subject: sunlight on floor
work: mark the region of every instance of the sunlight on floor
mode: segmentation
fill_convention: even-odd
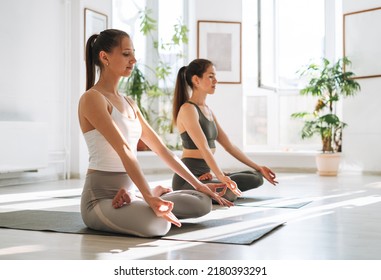
[[[44,246],[38,245],[25,245],[23,246],[17,246],[4,248],[0,249],[0,256],[10,255],[19,254],[31,253],[35,252],[42,251],[45,249]]]
[[[381,196],[379,192],[381,185],[380,177],[370,176],[343,176],[335,178],[323,178],[313,174],[278,174],[279,179],[283,182],[280,188],[264,186],[246,194],[254,199],[254,205],[236,206],[230,208],[213,205],[213,211],[204,217],[193,219],[183,219],[183,223],[205,223],[192,232],[178,234],[176,238],[191,238],[195,236],[212,241],[233,236],[258,229],[267,225],[286,223],[282,227],[254,243],[250,246],[211,242],[159,239],[146,239],[131,237],[105,236],[35,232],[5,229],[1,231],[0,259],[43,259],[47,258],[121,260],[156,259],[258,259],[291,259],[295,258],[316,259],[371,259],[379,258],[380,247],[379,242],[380,234],[378,222],[381,204]],[[80,197],[83,183],[67,181],[16,187],[15,191],[7,187],[0,196],[0,212],[31,209],[79,212]],[[171,181],[168,176],[154,174],[149,182],[151,188],[158,185],[169,186]],[[299,208],[283,208],[282,204],[295,204],[304,202],[311,202]],[[230,220],[225,223],[218,223],[222,219]]]

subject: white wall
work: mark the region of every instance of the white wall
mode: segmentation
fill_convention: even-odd
[[[68,173],[78,176],[85,169],[80,159],[87,156],[87,151],[83,150],[82,136],[78,133],[77,106],[80,94],[84,91],[85,81],[83,52],[84,48],[83,30],[84,22],[84,6],[109,15],[109,22],[111,15],[112,0],[98,0],[94,1],[86,0],[13,0],[6,2],[0,10],[0,23],[2,63],[0,70],[0,121],[21,121],[44,122],[48,124],[47,142],[49,152],[48,167],[41,169],[36,173],[18,173],[0,174],[1,185],[5,182],[9,184],[26,181],[62,178]],[[38,144],[29,139],[19,139],[19,143],[13,143],[22,147],[26,145],[31,149]],[[6,145],[10,143],[3,143],[0,136],[0,145]]]
[[[0,30],[1,38],[0,51],[2,55],[2,61],[0,71],[0,121],[14,121],[39,122],[47,124],[48,132],[45,136],[47,139],[49,155],[49,167],[32,176],[37,177],[41,174],[51,177],[56,177],[63,172],[65,159],[64,144],[65,103],[64,62],[64,35],[65,4],[61,0],[42,0],[36,1],[17,0],[6,2],[0,10]],[[11,143],[22,148],[26,146],[30,149],[39,144],[30,139],[17,139],[18,143]],[[0,179],[14,177],[12,174],[1,174]],[[13,174],[19,177],[27,177],[32,174],[22,174]],[[0,145],[6,145],[10,143],[2,143],[5,137],[0,137]]]
[[[212,109],[223,128],[228,134],[230,139],[239,147],[243,148],[243,124],[242,120],[243,114],[243,97],[242,84],[218,84],[217,89],[214,95],[208,97],[208,103]],[[235,1],[227,0],[210,0],[206,1],[200,0],[189,1],[189,9],[190,13],[189,18],[190,35],[189,48],[189,59],[192,60],[197,57],[197,20],[228,21],[242,22],[242,0]],[[233,168],[242,165],[231,157],[227,155],[223,148],[219,146],[216,153],[217,160],[222,168]]]
[[[343,139],[344,164],[346,169],[351,170],[379,173],[381,172],[381,151],[380,147],[381,139],[381,112],[380,108],[381,100],[381,96],[380,92],[381,86],[381,78],[358,79],[361,86],[361,92],[353,98],[346,99],[343,103],[343,114],[344,122],[348,123],[348,127],[344,130]],[[343,0],[343,14],[347,13],[381,7],[381,0],[364,0],[360,1],[354,0]],[[369,26],[369,31],[374,33],[374,26]]]
[[[75,177],[84,175],[87,165],[87,150],[78,126],[77,113],[78,100],[85,87],[84,41],[83,27],[84,17],[83,8],[87,7],[109,15],[109,23],[111,27],[112,0],[15,0],[7,2],[7,7],[0,10],[0,31],[2,35],[0,50],[2,54],[2,66],[0,70],[0,120],[47,122],[49,131],[47,134],[49,154],[49,166],[32,177],[56,178],[63,177],[66,169]],[[361,79],[362,92],[354,98],[345,100],[343,109],[344,119],[349,125],[344,134],[345,168],[364,171],[381,172],[381,151],[378,146],[381,140],[381,129],[379,123],[381,119],[381,112],[377,106],[381,103],[379,91],[381,84],[381,78]],[[219,84],[215,95],[208,100],[210,105],[233,142],[242,148],[243,144],[243,126],[242,122],[243,108],[243,85],[233,85]],[[242,1],[220,0],[193,0],[189,2],[190,52],[190,59],[196,58],[197,20],[242,21]],[[378,7],[381,7],[381,0],[343,0],[343,13]],[[240,165],[219,147],[217,156],[223,168],[234,168]],[[280,166],[288,166],[290,159],[278,157]],[[19,145],[34,145],[27,139],[20,139]],[[256,159],[260,163],[265,163],[270,157],[264,156]],[[21,178],[26,174],[16,174]],[[13,176],[8,174],[6,180]],[[0,174],[0,180],[5,178]]]

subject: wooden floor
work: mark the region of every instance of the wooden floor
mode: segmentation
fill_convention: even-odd
[[[249,260],[381,260],[381,176],[363,176],[355,174],[341,174],[336,177],[321,177],[315,174],[278,174],[279,185],[274,187],[267,183],[259,189],[251,191],[249,195],[289,198],[299,198],[313,201],[307,205],[298,209],[255,207],[235,207],[228,209],[218,209],[208,215],[222,214],[242,221],[244,214],[256,215],[259,220],[268,221],[283,219],[286,224],[251,245],[232,245],[212,243],[173,241],[126,237],[118,237],[71,234],[4,229],[0,227],[0,260],[40,260],[44,259],[59,260],[91,260],[95,259],[108,260],[194,260],[201,259],[220,260],[224,259]],[[35,209],[69,211],[79,211],[79,198],[74,195],[80,194],[83,183],[80,179],[24,185],[0,187],[0,213],[25,209]],[[150,175],[149,181],[170,182],[170,174]],[[52,195],[75,196],[69,199],[46,199]]]

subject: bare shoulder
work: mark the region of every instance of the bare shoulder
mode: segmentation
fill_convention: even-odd
[[[179,116],[181,114],[188,115],[192,115],[198,112],[197,111],[197,110],[194,105],[193,105],[189,103],[184,103],[180,108],[179,112]]]
[[[80,107],[89,108],[97,108],[102,107],[107,108],[107,102],[104,96],[100,93],[91,89],[87,91],[80,97],[79,103]]]
[[[90,89],[88,90],[82,94],[81,98],[80,96],[80,101],[85,101],[96,100],[102,97],[102,95],[98,92],[94,90]]]

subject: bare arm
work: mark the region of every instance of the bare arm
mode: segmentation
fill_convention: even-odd
[[[202,157],[219,180],[224,183],[237,195],[241,195],[241,193],[237,187],[236,183],[229,178],[229,177],[225,175],[218,165],[211,150],[209,146],[206,138],[199,123],[199,116],[196,108],[192,105],[185,103],[181,108],[178,115],[177,121],[178,125],[180,124],[185,130],[191,138],[200,152]]]
[[[92,93],[86,92],[81,98],[79,106],[79,117],[82,130],[86,127],[92,127],[101,133],[118,154],[128,175],[138,188],[145,200],[157,215],[164,218],[178,226],[181,225],[177,219],[172,215],[173,204],[172,202],[166,201],[152,195],[148,183],[145,178],[140,167],[134,152],[135,148],[130,146],[112,119],[108,109],[108,105],[105,99],[101,94],[92,92]]]
[[[206,194],[219,203],[219,204],[227,206],[232,206],[233,204],[227,200],[223,198],[206,185],[199,181],[189,170],[184,164],[173,152],[168,149],[161,139],[157,134],[151,127],[144,118],[139,110],[136,105],[134,105],[141,123],[142,125],[142,133],[141,140],[167,164],[174,172],[178,174],[193,186],[197,190]],[[224,184],[212,184],[212,189],[217,186],[222,187]]]
[[[231,142],[227,135],[219,124],[216,118],[214,117],[215,122],[218,129],[218,134],[217,141],[223,146],[225,150],[235,158],[244,164],[261,173],[270,183],[274,185],[278,183],[275,179],[276,177],[275,173],[272,170],[265,166],[261,166],[252,161],[248,156],[244,153],[235,145]]]

